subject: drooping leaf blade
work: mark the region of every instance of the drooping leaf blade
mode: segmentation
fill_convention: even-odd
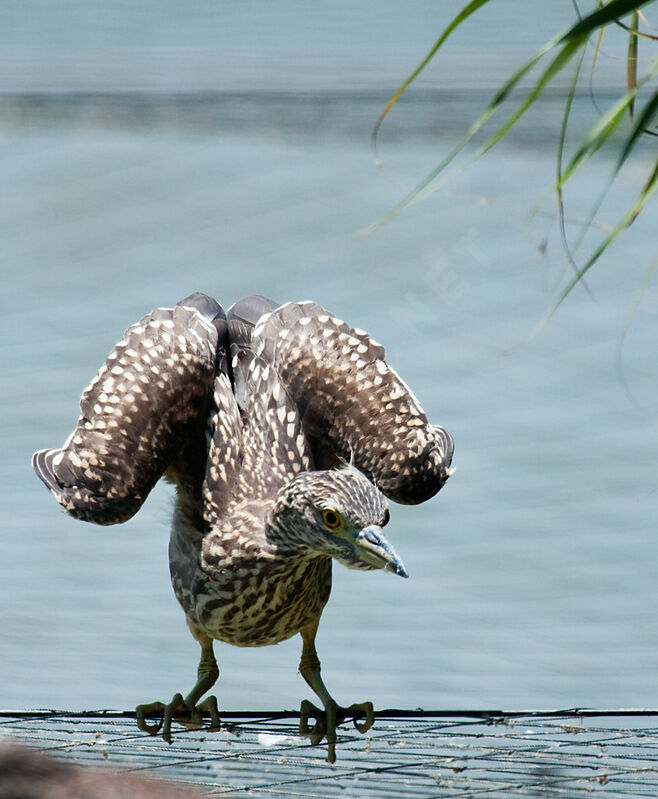
[[[490,0],[471,0],[453,19],[444,30],[427,54],[423,59],[404,81],[387,103],[376,122],[372,134],[373,146],[376,146],[376,141],[379,129],[384,119],[408,87],[426,67],[452,32],[470,16]]]

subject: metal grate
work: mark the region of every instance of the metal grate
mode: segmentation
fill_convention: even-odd
[[[597,711],[576,709],[548,712],[455,711],[437,712],[380,711],[375,726],[364,737],[348,726],[341,727],[336,765],[326,763],[324,747],[312,747],[297,735],[297,713],[225,713],[221,732],[191,731],[177,726],[172,745],[139,732],[134,725],[134,713],[106,711],[76,713],[0,711],[0,735],[82,764],[111,766],[193,784],[209,795],[264,797],[407,797],[415,799],[441,799],[445,797],[566,797],[605,796],[655,799],[658,794],[658,711]]]

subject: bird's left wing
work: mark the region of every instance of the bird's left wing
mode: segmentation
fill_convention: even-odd
[[[216,301],[202,294],[194,294],[172,308],[160,308],[147,315],[127,330],[82,396],[80,404],[81,413],[76,428],[62,448],[42,450],[33,455],[33,468],[62,506],[74,517],[100,524],[113,524],[127,520],[137,511],[157,481],[176,459],[181,459],[190,468],[198,468],[201,474],[186,476],[201,487],[206,459],[205,425],[211,406],[216,374],[226,370],[226,325],[224,312]]]
[[[333,454],[357,467],[390,499],[405,504],[417,504],[433,496],[450,476],[454,441],[446,430],[430,423],[415,395],[386,361],[384,348],[361,330],[354,329],[313,302],[285,303],[261,316],[251,334],[251,350],[274,370],[296,409],[316,463],[323,466]]]

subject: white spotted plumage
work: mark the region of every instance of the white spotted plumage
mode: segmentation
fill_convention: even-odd
[[[171,309],[159,308],[128,329],[81,398],[81,415],[74,433],[60,449],[39,451],[34,457],[35,471],[72,516],[104,525],[124,521],[137,511],[158,479],[165,473],[179,488],[169,551],[173,588],[191,623],[208,636],[240,645],[263,645],[290,636],[319,617],[330,590],[330,557],[302,558],[300,544],[310,523],[293,488],[306,473],[316,473],[326,497],[340,497],[346,509],[365,524],[382,519],[386,504],[380,492],[396,501],[410,504],[425,501],[439,490],[449,475],[453,444],[448,432],[429,423],[416,397],[385,361],[385,350],[364,333],[309,301],[279,305],[259,296],[245,299],[225,312],[212,298],[195,293]],[[327,471],[342,463],[351,463],[364,477],[348,470]],[[287,520],[288,528],[276,520],[279,511]]]

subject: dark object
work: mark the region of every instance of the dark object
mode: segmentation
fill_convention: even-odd
[[[198,799],[201,795],[196,791],[153,779],[147,779],[118,772],[74,766],[25,747],[4,744],[0,746],[0,799]]]

